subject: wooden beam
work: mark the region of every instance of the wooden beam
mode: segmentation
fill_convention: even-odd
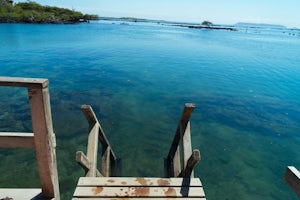
[[[110,148],[110,154],[114,161],[115,160],[117,159],[114,153],[108,140],[99,122],[98,121],[99,125],[100,134],[99,132],[99,138],[101,142],[102,146],[109,146]]]
[[[178,147],[173,160],[173,168],[174,174],[170,176],[175,177],[176,177],[180,174],[181,170],[181,166],[180,153],[180,148],[178,145]]]
[[[102,173],[104,177],[109,177],[110,175],[110,152],[111,149],[108,145],[105,149],[105,147],[102,147],[102,162],[101,173]]]
[[[48,87],[48,79],[34,78],[26,78],[18,77],[20,78],[14,77],[6,77],[0,76],[0,86],[5,86],[22,87],[33,88],[40,89]]]
[[[184,169],[180,174],[179,177],[188,178],[194,178],[192,177],[191,176],[193,171],[196,164],[199,163],[200,159],[200,151],[196,149],[197,150],[194,150],[192,154],[187,163],[187,165]]]
[[[192,154],[191,134],[190,127],[190,123],[188,120],[187,125],[185,121],[181,123],[182,142],[183,162],[183,168],[186,168],[188,161],[190,158]],[[195,177],[194,176],[192,171],[191,177]]]
[[[76,162],[85,170],[85,174],[87,174],[90,169],[90,163],[87,157],[82,151],[78,151],[77,153],[76,151]],[[96,172],[96,177],[103,177],[103,176],[97,169]]]
[[[87,157],[89,161],[90,165],[90,169],[87,174],[86,176],[91,177],[96,177],[97,163],[98,144],[99,130],[99,126],[97,122],[93,127],[89,134],[88,138],[87,153]]]
[[[100,132],[99,134],[99,138],[102,144],[102,145],[106,146],[110,146],[108,139],[107,139],[105,134],[92,108],[90,105],[82,105],[81,107],[82,111],[84,114],[87,120],[91,126],[91,128],[93,127],[95,123],[98,123]],[[116,160],[116,157],[114,153],[111,148],[111,153],[114,159]]]
[[[32,121],[32,125],[34,134],[34,138],[36,150],[36,155],[38,166],[42,191],[43,196],[58,199],[60,199],[59,190],[58,176],[57,171],[56,156],[55,147],[56,147],[55,136],[53,129],[52,123],[52,119],[50,105],[50,100],[48,88],[39,89],[33,88],[29,88],[28,91],[30,106]]]
[[[34,139],[34,134],[32,133],[28,133],[4,132],[0,132],[0,148],[35,148]]]
[[[300,196],[300,172],[293,166],[288,166],[286,170],[284,178],[286,182],[293,190],[298,196],[299,198]]]
[[[103,187],[95,186],[93,187],[77,187],[74,192],[73,197],[97,197],[100,199],[110,197],[110,198],[121,197],[125,198],[136,197],[144,198],[151,197],[165,197],[166,199],[174,197],[187,197],[191,198],[202,197],[206,197],[204,192],[203,187],[170,187],[172,186],[164,187],[142,187],[138,186],[132,187],[128,187],[124,186],[120,187]]]
[[[163,186],[168,187],[166,186],[181,187],[198,187],[202,186],[202,184],[199,178],[190,178],[192,179],[184,178],[163,178],[141,177],[105,177],[101,178],[93,177],[80,177],[77,185],[78,187],[95,186],[113,186],[111,187],[118,186],[124,186],[128,187],[135,186],[154,187],[159,186]]]
[[[89,105],[83,105],[82,104],[81,109],[86,118],[88,122],[91,127],[90,127],[91,129],[94,125],[94,124],[98,122],[97,118],[91,106]]]
[[[81,151],[77,151],[76,154],[76,162],[84,169],[86,173],[88,172],[90,168],[90,164],[88,159],[85,154]]]
[[[167,165],[170,166],[177,150],[180,141],[184,135],[185,134],[181,134],[182,132],[184,133],[186,132],[181,130],[185,130],[188,123],[190,119],[192,113],[195,107],[195,105],[191,103],[187,103],[184,107],[176,132],[171,145],[167,158]],[[169,166],[168,169],[170,169]]]

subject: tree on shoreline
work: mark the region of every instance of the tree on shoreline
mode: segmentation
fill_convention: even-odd
[[[202,22],[201,25],[209,27],[213,26],[213,23],[209,21],[206,21],[206,20]]]
[[[96,15],[83,14],[80,12],[64,8],[60,8],[51,6],[43,6],[35,2],[30,1],[28,2],[21,2],[14,4],[12,0],[0,0],[0,23],[39,23],[43,24],[48,23],[63,24],[78,23],[83,21],[94,20],[100,18]]]

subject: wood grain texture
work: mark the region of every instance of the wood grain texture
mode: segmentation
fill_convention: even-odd
[[[188,187],[186,186],[193,187],[197,187],[202,186],[202,184],[199,178],[190,178],[192,179],[186,178],[162,178],[140,177],[102,177],[104,178],[81,177],[78,182],[78,186],[83,186],[81,187],[88,186],[128,186],[126,187],[135,186],[168,186],[181,187],[181,186]]]
[[[19,87],[23,87],[40,89],[48,87],[48,79],[34,78],[13,77],[6,77],[0,76],[0,86],[6,86]]]
[[[32,133],[25,133],[7,132],[0,132],[0,148],[35,148],[34,139],[34,134]]]

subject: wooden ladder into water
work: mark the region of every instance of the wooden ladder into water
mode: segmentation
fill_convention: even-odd
[[[27,88],[29,100],[32,123],[33,133],[2,132],[0,132],[0,148],[35,148],[40,180],[41,188],[29,189],[20,189],[6,188],[0,189],[0,199],[11,199],[15,200],[34,199],[53,199],[60,200],[58,177],[57,172],[56,155],[55,148],[56,144],[55,139],[55,135],[53,131],[52,122],[49,93],[48,88],[48,79],[17,78],[5,77],[0,77],[0,86],[20,87]]]
[[[190,125],[190,117],[194,109],[194,104],[185,104],[184,109],[177,128],[171,147],[167,156],[167,174],[168,178],[132,177],[116,177],[116,157],[107,139],[95,114],[90,105],[83,105],[82,110],[89,123],[89,130],[87,150],[87,155],[80,151],[76,153],[76,160],[85,171],[86,176],[79,178],[77,186],[73,195],[73,200],[112,199],[116,200],[135,199],[197,199],[202,200],[206,199],[202,184],[199,178],[194,178],[193,170],[195,166],[200,160],[200,154],[199,150],[192,151]],[[101,173],[97,168],[98,138],[102,144],[101,165]],[[181,149],[183,156],[183,169],[181,166],[181,158],[180,160]]]

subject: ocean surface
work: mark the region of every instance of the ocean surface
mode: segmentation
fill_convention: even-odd
[[[164,176],[164,160],[170,147],[184,104],[191,102],[197,106],[191,118],[191,125],[193,149],[200,148],[201,160],[195,170],[195,175],[201,178],[208,199],[219,200],[274,200],[299,199],[282,179],[287,165],[293,165],[300,168],[300,31],[284,29],[246,29],[240,28],[236,31],[192,29],[147,23],[114,23],[106,21],[73,25],[52,25],[0,24],[0,76],[48,78],[50,82],[50,92],[53,122],[57,140],[58,169],[62,199],[70,199],[79,177],[84,175],[84,171],[75,161],[75,153],[79,150],[86,152],[88,125],[80,109],[81,104],[91,104],[98,117],[117,157],[122,159],[122,176]],[[0,187],[39,187],[39,180],[37,171],[34,150],[22,150],[0,149]],[[26,90],[0,87],[0,131],[32,132],[32,130]]]

